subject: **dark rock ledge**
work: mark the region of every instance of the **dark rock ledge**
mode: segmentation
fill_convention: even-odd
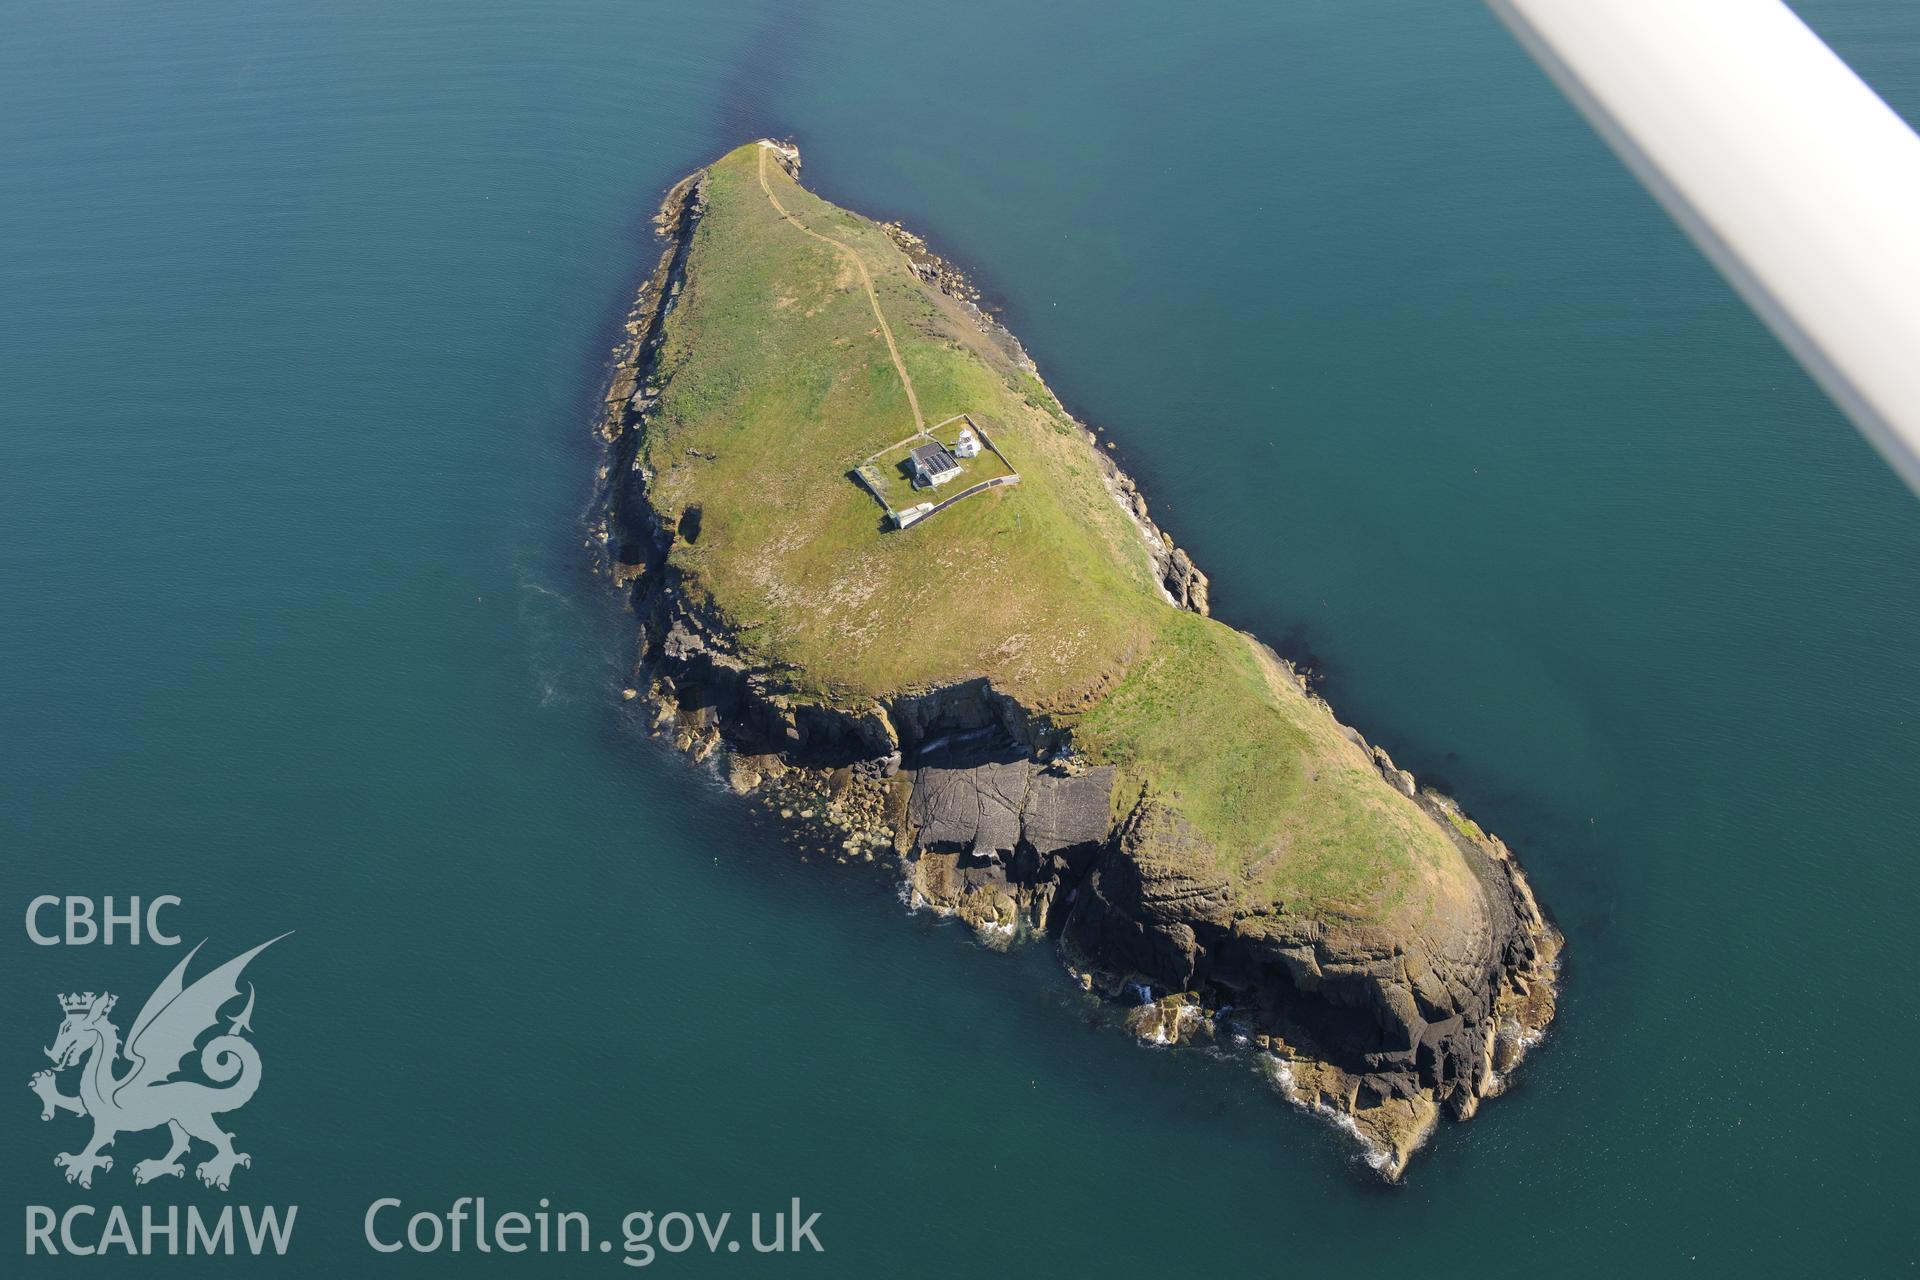
[[[666,248],[639,292],[616,349],[600,432],[609,449],[592,546],[615,584],[629,590],[641,630],[636,675],[657,729],[695,760],[714,760],[736,793],[757,795],[793,820],[825,825],[845,858],[895,866],[914,902],[964,919],[996,946],[1033,934],[1053,937],[1082,987],[1127,1009],[1126,1024],[1147,1043],[1216,1039],[1249,1047],[1287,1098],[1352,1132],[1382,1175],[1396,1180],[1444,1111],[1464,1120],[1498,1091],[1553,1017],[1560,940],[1505,846],[1347,727],[1392,785],[1414,801],[1460,848],[1493,908],[1479,936],[1410,949],[1392,938],[1278,915],[1236,914],[1226,885],[1195,880],[1163,851],[1199,837],[1149,800],[1112,819],[1112,769],[1082,764],[1064,731],[979,680],[884,699],[823,705],[797,696],[789,674],[744,655],[723,620],[705,614],[666,557],[680,531],[652,511],[636,447],[658,392],[647,382],[702,208],[702,171],[671,188],[655,221]],[[1139,527],[1173,605],[1208,612],[1208,579],[1150,518],[1143,497],[1104,450],[1098,452],[1110,491]],[[1016,338],[979,306],[977,291],[909,231],[886,227],[921,277],[953,297],[1030,371],[1037,372]],[[1266,650],[1276,676],[1307,690],[1291,666]]]

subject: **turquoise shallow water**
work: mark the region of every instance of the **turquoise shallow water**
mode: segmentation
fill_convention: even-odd
[[[123,1162],[84,1195],[51,1167],[78,1124],[42,1125],[24,1088],[0,1109],[0,1252],[20,1258],[24,1205],[299,1204],[292,1252],[232,1274],[617,1274],[616,1258],[377,1257],[361,1242],[361,1214],[381,1195],[436,1209],[462,1194],[586,1209],[610,1229],[624,1210],[820,1209],[820,1258],[661,1257],[666,1270],[867,1274],[1300,1272],[1433,1275],[1889,1272],[1915,1263],[1911,904],[1920,712],[1920,509],[1480,10],[1418,4],[1026,5],[239,4],[9,6],[0,70],[0,1081],[43,1066],[62,990],[111,988],[133,1007],[177,953],[31,946],[18,923],[33,894],[181,895],[174,926],[224,953],[297,929],[255,965],[266,1083],[231,1123],[255,1158],[228,1194],[126,1177],[156,1138],[124,1138]],[[1002,958],[899,906],[887,885],[807,859],[639,732],[616,699],[631,641],[579,547],[596,457],[587,437],[612,332],[654,250],[646,219],[667,182],[758,133],[794,134],[824,195],[912,225],[978,274],[1071,407],[1111,432],[1165,524],[1213,575],[1218,613],[1313,663],[1339,712],[1514,843],[1572,942],[1562,1017],[1515,1093],[1440,1135],[1401,1189],[1380,1188],[1327,1128],[1280,1105],[1240,1062],[1135,1048],[1078,1002],[1043,949]],[[1802,10],[1908,119],[1920,118],[1920,14],[1896,0],[1823,0]],[[22,1274],[203,1274],[203,1262],[33,1259]]]

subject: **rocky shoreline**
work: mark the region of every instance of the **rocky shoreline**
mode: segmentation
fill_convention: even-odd
[[[794,672],[756,662],[667,559],[682,530],[651,507],[638,445],[658,396],[653,365],[704,205],[702,170],[670,189],[654,223],[666,246],[626,318],[598,431],[608,448],[595,541],[612,582],[630,592],[641,635],[631,698],[646,698],[657,729],[695,760],[713,760],[736,793],[758,796],[793,821],[826,824],[846,856],[894,867],[913,903],[963,918],[991,943],[1050,936],[1084,988],[1129,1006],[1127,1025],[1149,1044],[1215,1039],[1248,1047],[1286,1098],[1349,1129],[1382,1175],[1396,1180],[1445,1112],[1463,1120],[1502,1088],[1553,1016],[1560,940],[1506,846],[1347,727],[1343,731],[1464,855],[1490,908],[1475,933],[1413,948],[1365,928],[1324,927],[1291,916],[1235,914],[1221,885],[1197,881],[1153,852],[1181,838],[1176,819],[1144,800],[1115,822],[1111,770],[1075,756],[1070,725],[1021,705],[983,678],[881,698],[805,696]],[[1208,579],[1152,520],[1138,488],[1055,401],[1059,417],[1085,435],[1111,496],[1136,524],[1170,605],[1207,614]],[[921,280],[948,295],[1030,374],[1038,371],[1015,337],[979,306],[977,290],[910,231],[883,226]],[[1289,664],[1261,646],[1271,679],[1290,684],[1333,718]],[[798,154],[780,150],[780,161],[797,173]]]

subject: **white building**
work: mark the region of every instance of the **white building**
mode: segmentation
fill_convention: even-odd
[[[955,456],[943,445],[936,442],[914,448],[909,455],[916,483],[925,487],[934,487],[956,478],[961,474],[961,469]]]

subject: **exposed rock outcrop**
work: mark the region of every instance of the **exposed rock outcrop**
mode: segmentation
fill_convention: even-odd
[[[1552,1017],[1559,940],[1506,847],[1349,728],[1345,733],[1395,790],[1412,801],[1459,849],[1472,874],[1445,915],[1412,934],[1291,911],[1285,903],[1246,906],[1198,831],[1153,798],[1116,795],[1116,770],[1075,757],[1071,726],[1020,704],[983,678],[869,699],[811,694],[793,672],[759,662],[742,648],[736,628],[668,558],[675,543],[699,538],[698,520],[667,519],[648,503],[648,475],[636,447],[658,400],[650,375],[703,206],[699,173],[670,190],[656,223],[667,247],[638,296],[618,348],[600,432],[610,447],[598,541],[614,582],[630,589],[641,632],[638,667],[659,728],[696,759],[721,751],[734,789],[766,796],[788,814],[833,825],[848,856],[892,858],[917,901],[963,918],[996,944],[1031,933],[1053,934],[1088,987],[1134,1004],[1127,1023],[1146,1041],[1168,1044],[1218,1033],[1256,1045],[1285,1095],[1352,1128],[1384,1174],[1397,1178],[1444,1110],[1464,1119],[1493,1094]],[[1095,450],[1109,492],[1137,525],[1168,601],[1206,615],[1208,579],[1149,517],[1144,498],[1106,452]],[[966,305],[981,327],[1033,369],[1019,343],[983,310],[966,278],[901,227],[886,228],[920,276]],[[1275,676],[1306,690],[1291,668],[1268,653]]]

